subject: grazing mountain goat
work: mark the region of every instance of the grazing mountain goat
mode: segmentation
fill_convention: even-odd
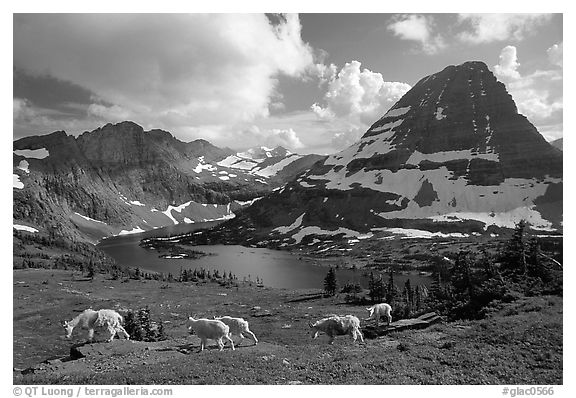
[[[366,309],[369,313],[369,317],[365,321],[372,320],[376,320],[376,325],[379,326],[379,321],[381,316],[386,316],[388,321],[387,326],[392,322],[392,318],[391,313],[392,309],[390,305],[386,303],[382,303],[380,304],[376,304],[371,307]]]
[[[313,324],[309,323],[310,327],[314,333],[312,338],[316,340],[319,332],[325,332],[330,338],[330,344],[333,344],[335,336],[342,335],[348,335],[352,336],[354,343],[357,339],[358,336],[363,344],[364,342],[363,336],[360,330],[360,321],[356,316],[350,315],[343,316],[333,315],[332,316],[319,320]]]
[[[244,338],[243,332],[244,333],[248,334],[254,342],[254,346],[258,344],[258,340],[252,331],[249,330],[249,325],[247,321],[242,318],[235,318],[228,316],[222,317],[216,317],[213,319],[219,320],[228,325],[231,335],[239,336],[241,339],[237,345],[240,345]]]
[[[122,316],[115,311],[114,310],[104,309],[97,311],[91,309],[87,309],[70,321],[64,322],[63,326],[66,332],[66,338],[70,339],[75,329],[81,329],[88,330],[88,341],[92,343],[94,336],[95,328],[106,328],[109,334],[108,342],[112,341],[115,335],[118,333],[129,339],[129,335],[122,326],[123,321]]]
[[[189,317],[186,324],[190,332],[194,331],[201,340],[200,351],[203,351],[208,339],[211,339],[216,341],[219,347],[220,351],[222,351],[224,347],[224,343],[221,339],[225,339],[230,342],[232,350],[235,350],[233,341],[230,337],[230,329],[228,325],[219,320],[201,319],[194,319],[193,317]]]

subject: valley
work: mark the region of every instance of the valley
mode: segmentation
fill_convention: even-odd
[[[562,152],[548,143],[518,108],[506,88],[482,61],[449,66],[418,81],[352,144],[331,155],[296,154],[282,147],[220,148],[203,139],[186,142],[161,129],[146,130],[132,121],[110,123],[76,137],[63,131],[22,138],[13,142],[13,213],[14,383],[205,384],[411,384],[562,384],[563,242],[563,183]],[[113,308],[126,315],[147,307],[156,323],[167,330],[157,341],[115,341],[108,345],[77,345],[61,340],[60,322],[91,306]],[[356,314],[366,330],[366,306],[385,301],[392,306],[394,320],[405,320],[433,312],[443,321],[424,330],[392,332],[356,346],[344,338],[332,347],[307,335],[308,322],[333,314]],[[198,340],[187,335],[183,322],[190,316],[236,315],[247,318],[262,343],[230,352],[193,353]],[[67,357],[75,348],[92,352],[81,358]],[[111,360],[105,352],[127,361],[121,365]],[[207,366],[218,366],[218,372],[205,372]]]

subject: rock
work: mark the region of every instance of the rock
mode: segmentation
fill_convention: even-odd
[[[417,318],[399,320],[388,325],[384,324],[377,326],[375,324],[366,326],[362,328],[362,332],[366,338],[376,338],[387,334],[393,332],[410,329],[421,329],[426,328],[434,324],[441,322],[442,318],[434,312],[429,312]]]

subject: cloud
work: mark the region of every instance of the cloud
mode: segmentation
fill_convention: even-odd
[[[94,102],[87,107],[88,117],[106,119],[129,118],[147,128],[163,128],[186,140],[203,128],[218,130],[218,126],[250,122],[259,117],[267,117],[273,103],[278,76],[283,75],[298,79],[303,78],[313,65],[314,55],[310,46],[302,40],[300,22],[297,15],[275,16],[273,23],[263,14],[14,14],[14,65],[32,74],[45,74],[81,86],[93,93]]]
[[[401,39],[419,42],[423,51],[427,54],[434,54],[446,47],[444,40],[441,35],[433,35],[432,31],[433,31],[435,25],[432,17],[428,17],[420,15],[406,15],[401,17],[388,25],[388,29]]]
[[[321,118],[347,118],[361,125],[370,125],[382,115],[411,88],[409,84],[398,82],[386,82],[380,73],[373,72],[365,68],[360,70],[361,63],[356,60],[346,64],[328,84],[328,90],[324,96],[325,108],[316,103],[311,106],[312,111]]]
[[[559,43],[561,44],[555,44],[548,49],[547,52],[549,60],[552,64],[558,66],[562,68],[563,66],[563,42]]]
[[[459,14],[460,23],[469,25],[470,29],[459,34],[458,37],[462,41],[476,44],[481,43],[487,43],[497,41],[515,40],[519,41],[524,39],[528,35],[538,26],[550,20],[553,14]]]
[[[562,71],[557,69],[543,70],[537,70],[524,74],[520,73],[519,69],[520,65],[517,61],[517,49],[513,46],[505,46],[501,52],[499,64],[494,66],[496,76],[505,83],[508,91],[512,96],[520,113],[526,116],[534,125],[538,126],[539,132],[549,139],[562,137],[563,99],[563,90],[562,86],[563,80]]]
[[[13,98],[13,138],[20,138],[25,136],[49,133],[59,130],[85,132],[83,131],[92,130],[102,125],[101,121],[92,118],[80,119],[67,117],[67,115],[53,109],[49,109],[36,106],[28,100],[24,98]]]
[[[510,45],[503,48],[500,54],[499,59],[499,64],[494,66],[496,76],[505,81],[511,81],[520,79],[520,74],[517,70],[520,65],[517,61],[517,51],[516,47]]]
[[[243,137],[244,147],[248,147],[260,145],[264,145],[270,147],[274,147],[281,146],[293,150],[302,148],[305,146],[292,128],[282,129],[284,128],[262,129],[258,125],[253,125],[241,131],[240,135]]]

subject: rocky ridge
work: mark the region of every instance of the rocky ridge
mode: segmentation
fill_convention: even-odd
[[[218,164],[237,153],[229,148],[219,148],[204,140],[182,142],[163,130],[144,131],[142,127],[132,122],[124,122],[113,125],[109,124],[90,132],[86,132],[76,138],[61,131],[46,135],[27,137],[13,142],[14,188],[14,224],[44,232],[56,227],[67,238],[95,241],[107,236],[149,230],[156,227],[209,220],[231,218],[238,209],[252,203],[322,157],[315,155],[302,156],[291,154],[283,148],[274,148],[257,170],[269,170],[261,174]]]

